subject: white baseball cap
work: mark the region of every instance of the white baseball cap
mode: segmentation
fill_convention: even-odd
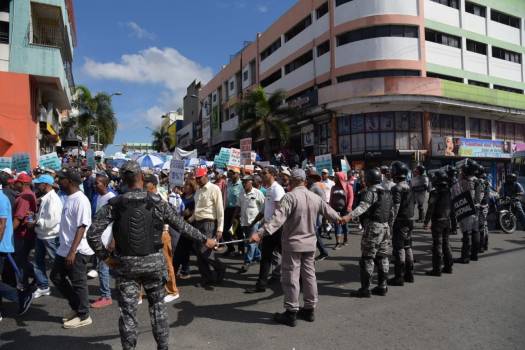
[[[3,172],[7,173],[8,175],[12,175],[12,170],[9,168],[3,168],[5,169],[1,169],[0,171]]]

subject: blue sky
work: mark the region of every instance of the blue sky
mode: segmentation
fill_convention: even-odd
[[[143,1],[135,0],[74,0],[77,25],[78,45],[75,51],[74,73],[76,83],[88,86],[93,93],[104,91],[109,93],[122,92],[123,96],[114,96],[113,103],[120,126],[114,143],[133,142],[149,142],[151,131],[145,127],[154,127],[160,123],[160,115],[181,106],[186,87],[195,78],[205,81],[218,71],[220,66],[228,62],[230,55],[240,50],[244,41],[254,40],[256,33],[263,31],[297,1],[293,0],[157,0]],[[110,146],[107,153],[113,153],[119,148]]]

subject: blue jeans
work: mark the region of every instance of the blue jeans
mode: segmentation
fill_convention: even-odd
[[[46,272],[46,264],[45,262],[46,254],[54,261],[59,243],[59,238],[58,237],[45,240],[37,238],[35,244],[35,264],[34,269],[35,277],[38,288],[43,289],[47,289],[49,286],[49,281]]]
[[[246,244],[247,248],[247,249],[245,253],[244,260],[245,264],[247,264],[251,263],[256,260],[259,261],[261,260],[261,252],[259,248],[257,243],[249,243],[251,244]],[[241,227],[241,232],[243,233],[244,237],[245,238],[249,238],[252,234],[256,232],[258,228],[258,225],[256,225],[252,227]]]
[[[100,286],[99,288],[101,297],[106,298],[111,298],[110,279],[110,271],[109,267],[104,261],[98,260],[98,268],[99,282]]]
[[[348,237],[348,229],[347,224],[341,224],[335,223],[335,233],[336,237],[344,236],[344,240],[347,241]],[[339,212],[340,216],[342,217],[348,214],[347,212]]]

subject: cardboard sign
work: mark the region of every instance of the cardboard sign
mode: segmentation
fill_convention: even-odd
[[[232,148],[230,150],[230,156],[228,164],[230,166],[234,166],[239,167],[241,164],[241,153],[240,149]]]
[[[243,152],[248,152],[252,150],[252,138],[245,138],[240,140],[240,151]]]
[[[255,152],[247,151],[241,151],[240,158],[241,165],[251,165],[253,160],[252,158],[252,154]]]
[[[87,165],[93,169],[97,168],[96,167],[95,154],[94,150],[90,149],[88,149],[86,153]]]
[[[341,171],[345,173],[345,174],[351,169],[347,159],[346,160],[346,156],[345,158],[340,160],[341,166]]]
[[[220,152],[214,159],[215,166],[218,168],[224,168],[228,165],[230,158],[230,149],[228,148],[223,148],[225,147],[221,148]]]
[[[183,186],[184,184],[184,175],[185,171],[184,164],[184,160],[180,160],[172,159],[170,165],[170,174],[169,178],[171,186]]]
[[[17,153],[12,156],[12,169],[17,171],[18,173],[22,171],[29,173],[31,169],[30,158],[29,154],[27,153]]]
[[[0,157],[0,170],[3,169],[7,168],[11,169],[12,167],[12,158],[10,157]]]
[[[56,152],[54,152],[49,154],[43,155],[41,155],[39,159],[39,166],[42,168],[48,168],[57,171],[61,170],[61,162]],[[89,163],[89,157],[88,159],[88,165]]]
[[[315,159],[315,166],[317,170],[317,171],[320,175],[323,169],[327,169],[331,175],[333,175],[332,162],[332,155],[330,154],[326,154],[324,155],[316,156]]]

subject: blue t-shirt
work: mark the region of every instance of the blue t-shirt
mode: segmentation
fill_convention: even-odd
[[[2,190],[0,190],[0,218],[6,218],[6,225],[3,237],[0,243],[0,253],[14,253],[13,236],[13,231],[12,214],[11,205],[9,200]]]

